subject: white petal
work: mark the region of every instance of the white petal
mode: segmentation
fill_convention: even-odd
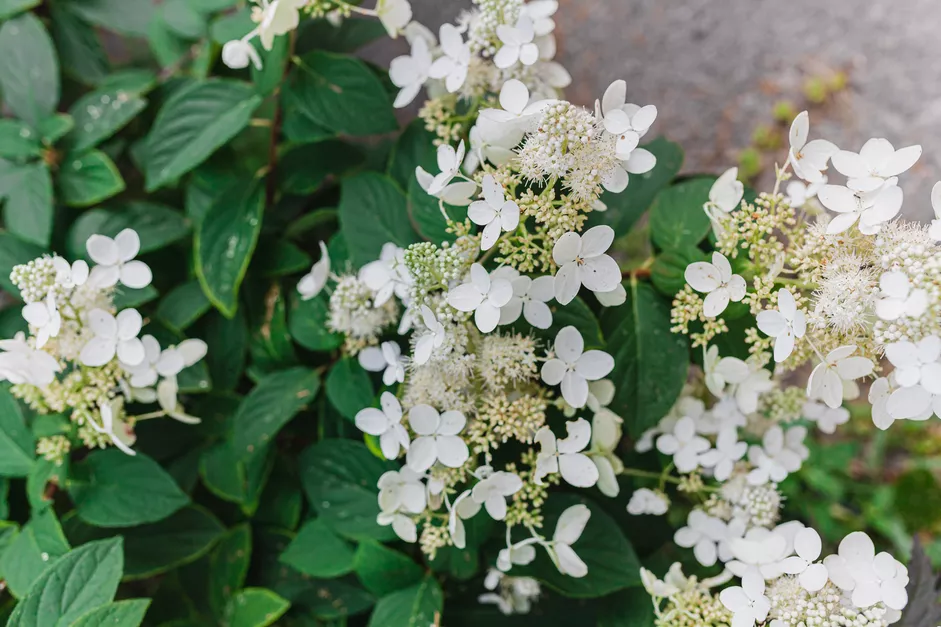
[[[412,407],[409,411],[409,423],[415,433],[420,435],[427,436],[434,434],[437,430],[440,422],[440,414],[432,407],[425,404],[419,404]]]
[[[120,274],[120,279],[123,284],[133,289],[141,289],[150,285],[152,278],[152,272],[148,265],[141,261],[136,260],[127,262],[121,267]]]
[[[621,271],[616,261],[607,255],[586,258],[583,264],[578,268],[580,281],[585,287],[594,292],[609,292],[615,289],[621,282]]]
[[[571,232],[567,232],[560,237],[556,242],[553,248],[553,259],[557,265],[561,266],[575,261],[581,251],[582,243],[581,237],[577,233]]]
[[[120,259],[118,245],[112,238],[96,234],[89,237],[86,243],[86,248],[89,256],[95,263],[107,266],[116,265]]]
[[[468,283],[459,286],[449,291],[447,298],[447,303],[459,311],[466,312],[473,311],[479,307],[483,300],[484,296],[479,289],[475,285]]]
[[[548,329],[552,324],[552,311],[546,303],[535,300],[531,300],[523,306],[523,313],[526,321],[534,327],[540,329]],[[505,308],[500,312],[505,311]]]
[[[103,366],[109,362],[114,358],[116,351],[116,343],[112,340],[100,337],[96,337],[89,341],[83,348],[80,354],[80,361],[84,364],[91,367],[98,367]]]
[[[807,112],[803,111],[795,117],[789,131],[789,140],[791,148],[798,151],[803,147],[807,140],[809,133],[809,116]]]
[[[137,337],[141,330],[143,322],[141,314],[135,309],[124,309],[116,315],[117,337],[122,340],[126,340]]]
[[[500,320],[500,309],[489,302],[483,302],[476,308],[474,317],[477,328],[483,333],[490,333],[496,328]]]
[[[587,401],[588,393],[588,384],[584,377],[574,372],[567,371],[563,377],[561,385],[561,392],[563,397],[568,404],[575,408],[579,408],[584,407]]]
[[[915,164],[922,154],[922,147],[919,145],[913,145],[894,152],[892,156],[879,167],[878,174],[883,177],[889,177],[896,176],[908,170]]]
[[[541,371],[541,377],[545,383],[551,386],[560,384],[567,370],[565,363],[558,359],[548,359],[543,365]]]
[[[437,447],[434,437],[424,436],[415,439],[410,446],[407,452],[406,459],[407,466],[416,472],[423,472],[429,469],[433,465],[437,458]]]
[[[553,536],[554,541],[570,545],[576,543],[581,536],[591,516],[591,512],[586,505],[579,504],[568,507],[559,517]]]
[[[121,362],[130,366],[136,366],[142,363],[145,357],[145,351],[144,346],[140,339],[135,337],[127,340],[121,341],[117,344],[116,351],[118,357]]]
[[[724,312],[730,301],[730,295],[728,289],[721,287],[707,294],[703,302],[703,314],[708,318],[715,318]]]
[[[453,468],[457,468],[463,465],[469,457],[469,451],[466,443],[459,436],[437,436],[437,452],[438,460],[446,466]]]
[[[721,272],[716,266],[711,263],[705,262],[694,262],[687,267],[684,274],[686,280],[689,285],[699,292],[708,293],[718,288],[721,283]]]
[[[366,433],[371,435],[378,436],[387,431],[389,426],[389,421],[383,412],[376,408],[369,407],[361,410],[356,414],[354,422],[357,428]]]
[[[554,349],[558,357],[565,363],[575,363],[582,354],[584,350],[584,341],[579,331],[573,326],[566,326],[558,332],[554,344]]]
[[[561,305],[565,305],[572,301],[576,296],[581,286],[581,277],[579,268],[576,262],[572,261],[562,266],[554,277],[555,298]]]
[[[597,350],[591,350],[582,354],[578,359],[576,363],[576,372],[587,380],[592,381],[602,379],[610,373],[614,367],[614,359],[608,353]]]
[[[529,90],[521,81],[514,79],[507,80],[501,89],[499,97],[500,103],[504,110],[520,115],[529,102]]]

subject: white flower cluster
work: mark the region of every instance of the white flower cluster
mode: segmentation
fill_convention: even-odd
[[[0,380],[12,383],[12,392],[40,413],[68,413],[78,438],[91,447],[112,445],[133,456],[134,424],[140,420],[168,416],[190,424],[199,420],[186,414],[178,399],[177,375],[204,357],[208,347],[200,340],[187,340],[163,350],[153,335],[140,336],[144,320],[138,310],[131,308],[115,311],[114,296],[122,287],[136,289],[147,287],[152,279],[150,268],[136,257],[141,247],[137,232],[126,228],[114,238],[93,234],[86,243],[88,256],[96,265],[90,268],[83,259],[71,264],[60,256],[44,256],[14,268],[10,276],[25,303],[22,313],[31,335],[18,334],[16,338],[0,341]],[[40,439],[37,450],[48,458],[58,461],[66,457],[72,442],[63,435]],[[126,415],[125,403],[158,403],[161,410],[138,416]]]

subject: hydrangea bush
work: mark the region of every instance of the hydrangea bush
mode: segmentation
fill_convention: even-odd
[[[371,9],[339,0],[139,0],[43,3],[19,0],[0,4],[0,88],[9,117],[0,120],[0,282],[11,302],[0,315],[0,529],[0,573],[9,625],[361,625],[393,627],[525,624],[529,614],[548,625],[771,627],[934,627],[941,618],[929,558],[888,513],[871,525],[844,515],[836,538],[831,510],[848,505],[839,484],[821,510],[805,498],[845,435],[903,429],[941,413],[941,183],[931,194],[937,220],[925,226],[898,218],[904,195],[897,181],[921,157],[921,146],[899,148],[877,137],[854,153],[810,136],[808,112],[796,116],[771,192],[755,193],[737,175],[678,177],[683,152],[667,139],[649,139],[657,107],[631,103],[626,81],[615,79],[593,104],[563,100],[571,77],[555,59],[556,0],[481,0],[435,33],[413,20],[407,0],[381,0]],[[386,36],[403,37],[410,51],[382,69],[351,55],[361,45]],[[424,95],[418,119],[401,129],[394,113]],[[104,51],[119,40],[103,29],[124,35],[134,63]]]

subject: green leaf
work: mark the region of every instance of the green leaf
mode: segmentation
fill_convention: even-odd
[[[338,53],[351,53],[373,41],[387,36],[387,32],[380,22],[374,19],[353,17],[344,19],[338,27],[324,19],[304,21],[298,31],[297,50],[301,54],[314,50],[322,50]]]
[[[251,43],[258,52],[262,62],[262,70],[257,69],[252,63],[250,70],[252,78],[257,93],[266,96],[272,93],[283,81],[290,45],[290,37],[276,37],[271,50],[265,50],[260,41],[256,40]]]
[[[398,184],[403,189],[408,189],[411,197],[411,182],[416,179],[415,172],[419,166],[430,172],[434,172],[437,164],[436,157],[436,150],[434,144],[435,135],[425,129],[424,121],[420,119],[414,119],[404,130],[397,139],[390,154],[387,172]]]
[[[341,346],[344,340],[342,335],[332,332],[326,325],[329,313],[329,308],[326,296],[322,294],[310,300],[302,300],[298,294],[292,294],[288,318],[290,334],[298,344],[312,351],[331,351]]]
[[[374,173],[365,173],[342,180],[339,210],[340,227],[350,252],[351,259],[357,267],[378,258],[383,245],[389,241],[405,248],[419,239],[410,224],[405,195],[389,177]]]
[[[120,537],[87,544],[76,549],[60,559],[37,579],[26,598],[15,608],[8,622],[8,627],[41,627],[70,624],[89,611],[112,601],[120,581],[123,564],[121,549],[122,541]]]
[[[423,569],[410,558],[401,553],[376,542],[367,541],[359,544],[354,557],[353,567],[356,574],[366,589],[378,596],[383,596],[419,583],[424,575]]]
[[[650,229],[653,242],[662,250],[687,250],[696,247],[704,239],[711,229],[711,222],[703,210],[703,205],[708,199],[709,190],[716,179],[711,177],[701,177],[683,181],[661,191],[658,195],[650,211]]]
[[[60,167],[57,181],[60,199],[67,205],[74,207],[85,207],[99,203],[125,190],[125,183],[116,166],[106,154],[96,149],[78,156],[67,155],[64,162]]]
[[[118,535],[124,538],[124,580],[138,580],[147,579],[192,562],[207,554],[226,530],[210,512],[198,506],[187,506],[165,519],[152,524],[120,529],[106,529],[87,525],[76,517],[65,522],[66,534],[74,544],[84,544],[91,541]]]
[[[17,14],[35,7],[40,4],[40,0],[0,0],[0,20],[5,20]]]
[[[75,466],[73,474],[86,473],[88,479],[82,482],[71,481],[67,489],[74,500],[79,517],[90,524],[101,527],[124,527],[159,521],[169,516],[189,503],[189,499],[160,465],[151,459],[139,453],[135,456],[129,456],[114,448],[94,452]]]
[[[261,99],[249,84],[228,80],[213,79],[194,83],[173,93],[160,110],[147,140],[145,171],[147,191],[152,191],[171,183],[201,163],[220,147],[246,127]]]
[[[314,193],[331,176],[339,176],[360,166],[364,161],[365,157],[362,151],[355,146],[339,140],[330,139],[320,142],[297,146],[287,151],[278,164],[282,190],[288,194],[307,195]]]
[[[281,556],[281,561],[300,572],[313,577],[326,579],[333,578],[349,573],[353,570],[354,551],[348,543],[336,535],[327,524],[317,518],[304,524],[294,539]]]
[[[73,131],[68,135],[67,144],[72,151],[79,152],[98,145],[102,141],[112,136],[124,127],[146,107],[147,101],[139,95],[121,88],[109,87],[96,90],[85,95],[74,103],[69,110],[75,124]]]
[[[650,285],[636,282],[626,285],[627,301],[622,306],[607,309],[602,320],[602,325],[608,341],[608,349],[615,361],[615,367],[609,377],[616,384],[616,396],[609,408],[623,418],[631,434],[637,438],[645,430],[654,426],[671,408],[681,392],[687,378],[689,359],[686,337],[671,332],[670,306]]]
[[[58,486],[64,485],[69,475],[70,463],[68,457],[61,463],[53,462],[40,457],[36,462],[27,478],[26,485],[27,499],[32,510],[37,511],[45,508],[52,504],[52,499],[46,495],[47,485],[51,483]]]
[[[21,598],[25,596],[44,571],[52,565],[62,556],[69,552],[70,547],[51,507],[34,513],[30,520],[8,546],[0,559],[0,568],[12,593]]]
[[[192,280],[174,287],[160,302],[156,311],[156,316],[174,331],[182,332],[195,322],[211,308],[211,304],[206,297],[198,281]]]
[[[20,167],[17,185],[7,192],[3,214],[7,229],[24,240],[44,247],[48,246],[51,237],[54,218],[52,180],[48,167],[43,163],[37,162]]]
[[[87,21],[106,29],[126,35],[136,37],[143,37],[147,35],[147,28],[155,9],[157,5],[149,0],[80,0],[69,4],[75,12]]]
[[[69,232],[66,245],[67,252],[73,257],[87,258],[86,243],[89,237],[95,233],[113,237],[126,228],[131,228],[138,232],[141,243],[140,254],[145,254],[165,247],[186,237],[190,229],[190,224],[179,211],[166,206],[145,201],[132,201],[111,209],[96,208],[83,212],[73,225]]]
[[[353,57],[314,50],[300,58],[297,69],[293,74],[293,80],[287,87],[288,102],[301,109],[305,115],[334,132],[355,136],[373,135],[395,131],[398,127],[388,95],[379,79],[363,62]]]
[[[28,125],[21,121],[13,119],[0,119],[0,157],[17,159],[22,158],[37,157],[42,154],[42,146],[39,135]]]
[[[656,257],[651,269],[651,280],[656,288],[662,293],[671,297],[677,294],[686,284],[685,271],[689,264],[699,261],[703,261],[707,258],[698,248],[684,250],[666,250]]]
[[[307,271],[311,265],[311,258],[304,252],[292,243],[282,240],[267,239],[259,242],[258,252],[254,258],[255,265],[253,269],[258,271],[263,277],[280,277]]]
[[[640,585],[640,563],[632,547],[615,521],[600,506],[586,498],[570,494],[555,494],[547,502],[544,510],[546,530],[554,530],[559,517],[566,508],[580,503],[586,505],[592,513],[584,531],[572,547],[588,567],[588,574],[580,579],[561,574],[544,551],[539,551],[536,560],[530,565],[519,567],[519,575],[535,577],[564,596],[578,598],[592,598],[604,596],[621,589]],[[618,559],[611,559],[614,554]]]
[[[43,119],[56,111],[60,96],[59,71],[55,49],[51,38],[39,18],[30,13],[25,13],[0,25],[0,89],[6,103],[16,116],[34,127]]]
[[[266,627],[279,619],[291,605],[288,601],[270,590],[262,588],[246,588],[236,593],[229,601],[225,609],[224,620],[225,627]]]
[[[37,128],[45,144],[53,144],[63,137],[74,128],[74,122],[70,115],[57,113],[40,121]]]
[[[229,530],[216,545],[209,558],[210,603],[216,613],[221,614],[228,599],[239,589],[243,586],[249,569],[252,546],[251,527],[247,524],[241,524]]]
[[[659,137],[642,147],[652,152],[657,159],[656,165],[650,172],[643,174],[631,174],[628,189],[618,195],[606,191],[601,198],[607,206],[606,212],[594,212],[589,215],[589,222],[585,228],[599,224],[609,224],[619,236],[627,233],[638,219],[651,205],[659,192],[668,186],[680,171],[684,157],[682,149],[679,145]]]
[[[25,241],[8,233],[0,231],[0,287],[13,294],[18,294],[18,290],[10,280],[10,273],[14,266],[27,263],[45,252],[44,248]]]
[[[71,78],[86,85],[96,85],[107,77],[109,70],[108,58],[95,29],[76,14],[72,9],[73,3],[66,4],[56,3],[49,5],[52,35],[61,60],[63,72]]]
[[[204,17],[192,4],[189,0],[168,0],[160,5],[161,15],[164,21],[174,33],[187,40],[196,40],[202,37],[207,31],[207,25]]]
[[[390,527],[379,526],[376,521],[379,510],[377,501],[378,489],[375,484],[383,473],[397,466],[377,458],[361,443],[348,440],[322,440],[305,450],[299,457],[298,466],[303,486],[309,501],[321,520],[331,526],[339,535],[355,540],[373,539],[383,541],[396,537]]]
[[[620,591],[601,600],[599,604],[599,613],[597,627],[653,627],[655,619],[654,612],[649,593],[642,588],[634,588]]]
[[[156,299],[159,295],[156,289],[151,285],[144,288],[135,289],[123,287],[115,292],[113,304],[119,311],[126,308],[137,308]]]
[[[247,324],[243,313],[237,312],[235,317],[228,319],[217,312],[213,312],[208,316],[204,326],[203,338],[209,347],[205,360],[209,369],[214,390],[234,390],[239,382],[245,366],[249,338]]]
[[[329,400],[343,416],[350,420],[354,420],[357,413],[364,408],[372,406],[375,394],[369,376],[356,360],[347,357],[340,360],[334,365],[327,377],[325,384],[326,395]]]
[[[242,458],[248,458],[271,442],[281,428],[295,416],[304,406],[313,401],[320,386],[319,376],[316,372],[303,368],[294,368],[265,376],[241,403],[233,419],[233,443]]]
[[[11,477],[26,477],[31,470],[35,457],[35,439],[27,427],[24,417],[17,402],[7,389],[0,387],[0,476]]]
[[[250,513],[257,508],[263,487],[271,467],[270,458],[260,452],[245,461],[237,454],[231,442],[224,442],[207,450],[202,456],[200,462],[200,475],[207,488],[219,498],[240,504],[243,510]]]
[[[368,623],[368,627],[422,627],[435,623],[443,608],[443,593],[437,581],[429,575],[420,583],[385,596],[378,601]]]
[[[261,230],[264,207],[263,186],[256,180],[251,180],[224,191],[220,194],[196,229],[195,238],[196,272],[205,294],[217,309],[230,318],[235,315],[239,289],[251,260]]]
[[[137,627],[143,622],[144,616],[150,604],[150,599],[129,599],[110,603],[97,608],[83,615],[76,621],[71,623],[70,627]]]

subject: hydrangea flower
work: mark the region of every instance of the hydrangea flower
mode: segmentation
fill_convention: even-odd
[[[492,175],[488,174],[483,177],[482,185],[484,200],[473,201],[468,210],[468,218],[477,225],[484,227],[481,236],[481,250],[489,250],[496,243],[502,231],[510,232],[518,227],[520,219],[520,210],[518,205],[513,199],[508,199],[502,186],[498,184]]]
[[[67,289],[71,289],[83,285],[87,282],[90,273],[88,264],[83,260],[78,260],[71,264],[63,258],[58,256],[54,256],[52,261],[56,272],[55,280],[57,284]]]
[[[747,363],[735,357],[719,358],[719,347],[714,345],[704,350],[704,362],[705,384],[711,393],[717,397],[721,397],[724,393],[727,385],[733,385],[741,383],[747,379],[751,371]]]
[[[715,318],[725,311],[730,301],[739,302],[746,296],[747,287],[743,277],[732,273],[732,268],[727,258],[719,252],[713,252],[712,263],[706,262],[694,262],[685,269],[685,279],[694,290],[707,294],[703,302],[703,314],[709,318]]]
[[[447,204],[455,206],[467,206],[471,203],[473,198],[477,191],[477,184],[471,181],[460,181],[447,184],[444,188],[437,192],[433,193],[430,191],[435,180],[435,176],[427,172],[419,165],[416,169],[416,178],[421,188],[426,192]]]
[[[47,386],[55,380],[55,374],[61,371],[61,367],[56,359],[51,355],[41,350],[32,348],[25,340],[25,335],[20,331],[12,339],[0,340],[0,365],[0,381],[6,380],[15,385],[24,383],[39,387]]]
[[[250,41],[250,40],[255,33],[250,33],[250,37],[228,41],[223,45],[221,56],[223,63],[228,67],[232,69],[243,69],[248,67],[250,63],[254,66],[256,70],[261,70],[263,66],[261,58],[257,51]]]
[[[439,32],[442,54],[430,67],[429,74],[432,78],[444,80],[446,89],[451,93],[457,92],[466,82],[471,55],[469,46],[463,39],[460,31],[454,26],[450,24],[443,24],[440,28]]]
[[[136,366],[144,360],[145,354],[144,346],[138,336],[141,330],[143,321],[137,309],[125,309],[115,316],[104,310],[96,308],[89,312],[87,323],[94,336],[82,349],[79,358],[84,365],[91,367],[103,366],[117,356],[121,362],[130,366]]]
[[[396,512],[388,512],[382,511],[377,516],[377,523],[381,526],[391,526],[396,535],[403,541],[410,543],[415,543],[418,539],[416,522],[413,519],[403,514]]]
[[[401,449],[410,450],[409,437],[405,427],[401,424],[403,413],[399,400],[391,392],[383,392],[380,398],[381,409],[370,407],[364,408],[357,413],[354,421],[358,429],[373,436],[378,436],[380,440],[380,448],[387,459],[396,459]],[[416,468],[412,468],[418,472],[423,472],[427,468]]]
[[[513,565],[526,565],[532,562],[536,556],[536,551],[533,545],[537,540],[531,538],[515,544],[510,544],[499,552],[496,565],[499,570],[505,572],[510,571]]]
[[[534,441],[541,446],[533,479],[539,483],[543,477],[558,472],[567,483],[576,487],[590,487],[596,484],[599,477],[597,468],[588,456],[582,453],[589,445],[591,438],[591,426],[582,418],[566,423],[567,437],[558,441],[547,425],[543,427],[534,435]]]
[[[730,478],[736,462],[745,456],[748,446],[746,442],[738,441],[737,431],[733,428],[724,428],[719,432],[714,448],[707,450],[699,455],[698,462],[702,467],[712,469],[714,477],[719,481],[725,481]]]
[[[321,257],[318,261],[314,263],[309,273],[302,277],[297,286],[297,290],[300,295],[302,300],[309,300],[316,297],[322,290],[326,284],[330,273],[330,259],[327,247],[321,240],[319,244],[321,252]]]
[[[507,509],[506,498],[518,492],[523,486],[523,482],[517,474],[503,471],[491,472],[478,482],[472,490],[472,499],[479,504],[483,505],[489,515],[495,520],[501,520],[505,518]]]
[[[757,622],[761,623],[766,619],[771,608],[771,601],[764,595],[765,587],[765,580],[756,569],[749,569],[742,578],[742,587],[736,586],[723,589],[720,593],[719,598],[721,602],[733,615],[732,623],[734,627],[751,627]]]
[[[133,229],[124,229],[114,238],[96,234],[89,237],[86,244],[88,255],[97,265],[92,269],[89,280],[99,288],[113,287],[119,282],[132,289],[141,289],[151,284],[152,276],[150,268],[143,262],[135,259],[140,250],[140,240],[138,234]]]
[[[449,305],[462,312],[474,312],[475,324],[482,333],[489,333],[495,329],[501,318],[501,308],[508,304],[513,294],[513,288],[509,281],[502,279],[492,279],[486,270],[478,263],[474,263],[470,270],[470,281],[454,288],[448,292],[447,301]]]
[[[669,501],[663,493],[646,488],[638,488],[632,495],[627,507],[628,513],[635,516],[647,514],[657,516],[663,515],[668,511],[669,505]]]
[[[401,353],[401,347],[396,342],[383,342],[380,347],[368,347],[359,352],[358,359],[360,365],[366,370],[373,372],[383,372],[383,382],[385,386],[390,386],[397,382],[402,383],[405,378],[405,360]]]
[[[366,264],[360,269],[358,276],[375,294],[373,298],[373,306],[379,307],[385,304],[394,295],[404,302],[408,299],[409,290],[412,280],[405,266],[404,259],[405,251],[393,243],[389,242],[382,246],[379,259]]]
[[[432,195],[436,195],[441,194],[451,182],[454,177],[458,175],[465,156],[465,147],[462,139],[456,149],[448,144],[441,144],[437,150],[437,162],[440,173],[435,175],[427,191]]]
[[[510,26],[506,24],[497,25],[496,33],[502,45],[495,55],[493,61],[497,68],[507,69],[519,63],[525,66],[531,66],[539,60],[539,47],[534,43],[535,35],[534,25],[530,17],[524,14],[520,16],[515,26]]]
[[[375,11],[377,16],[391,38],[396,38],[398,33],[402,32],[410,22],[412,18],[412,9],[409,0],[378,0]],[[297,0],[303,4],[309,0]]]
[[[759,313],[756,318],[758,328],[767,335],[775,338],[774,347],[774,360],[779,363],[787,359],[794,349],[795,340],[803,337],[806,330],[806,316],[803,311],[797,309],[796,302],[792,294],[786,289],[782,288],[777,292],[778,300],[778,310],[766,310]]]
[[[671,433],[665,433],[657,439],[657,450],[666,455],[671,455],[678,472],[687,473],[694,471],[699,465],[699,455],[710,448],[709,440],[696,434],[696,424],[692,417],[686,416],[677,421]]]
[[[881,231],[882,225],[898,215],[903,202],[902,188],[890,183],[871,192],[855,192],[847,187],[836,185],[825,185],[818,191],[818,198],[824,207],[839,214],[832,219],[827,227],[827,234],[841,234],[858,222],[859,231],[866,235],[872,235]]]
[[[784,559],[781,563],[781,569],[786,573],[798,576],[801,586],[809,592],[816,592],[822,589],[828,580],[828,572],[823,563],[814,563],[820,558],[822,546],[820,537],[815,530],[806,527],[797,533],[794,540],[794,548],[796,555]]]
[[[614,369],[614,359],[604,351],[596,350],[584,351],[584,339],[574,326],[567,326],[560,330],[556,337],[554,345],[554,355],[543,364],[541,371],[542,381],[552,386],[561,384],[562,396],[568,404],[575,408],[585,407],[588,397],[588,382],[602,379]]]
[[[812,400],[821,399],[831,408],[838,408],[843,402],[845,385],[872,373],[874,365],[870,359],[858,355],[852,356],[858,350],[854,344],[840,347],[828,353],[824,361],[816,366],[809,377],[807,387],[807,395]]]
[[[802,208],[809,202],[816,197],[821,187],[828,182],[827,176],[823,176],[819,182],[806,184],[802,181],[794,180],[789,182],[785,189],[785,193],[789,206],[796,208]]]
[[[883,552],[876,555],[873,542],[865,532],[854,532],[845,537],[840,543],[837,555],[829,555],[823,560],[830,580],[844,591],[851,592],[852,603],[858,608],[866,608],[880,602],[893,609],[900,610],[907,604],[908,598],[905,588],[909,580],[906,569],[888,554]]]
[[[411,50],[409,55],[404,55],[391,60],[389,71],[389,77],[392,83],[400,89],[393,103],[395,108],[403,108],[412,102],[430,76],[430,71],[432,64],[432,58],[428,42],[423,38],[416,38],[411,44]]]
[[[754,485],[761,485],[771,482],[779,483],[785,479],[789,473],[798,471],[802,462],[809,454],[803,443],[807,430],[803,427],[791,427],[786,433],[779,425],[774,425],[766,431],[763,437],[761,446],[755,445],[751,446],[748,453],[750,462],[755,466],[747,476],[748,482]]]
[[[880,278],[880,291],[882,298],[876,302],[875,311],[879,318],[886,321],[895,321],[902,317],[911,318],[920,318],[928,308],[928,293],[922,289],[913,289],[910,280],[904,272],[898,271],[891,271],[882,274]]]
[[[848,422],[850,417],[849,410],[841,406],[840,407],[832,408],[824,404],[809,401],[804,405],[802,413],[806,418],[815,422],[820,430],[824,433],[831,434],[835,433],[837,427]],[[873,410],[875,421],[875,407]]]
[[[887,410],[896,419],[908,419],[923,416],[926,412],[930,415],[933,396],[941,394],[941,338],[933,335],[924,338],[916,343],[905,341],[888,344],[885,351],[886,356],[895,367],[894,380],[901,387],[893,392],[887,402]]]
[[[805,181],[812,183],[819,183],[824,177],[823,173],[827,168],[829,160],[839,149],[831,142],[820,139],[808,142],[809,128],[809,114],[804,110],[793,120],[789,133],[790,150],[788,159],[796,175]]]
[[[546,545],[550,558],[562,574],[577,578],[584,577],[588,572],[587,566],[580,558],[572,547],[581,536],[591,516],[590,510],[582,503],[568,508],[561,514],[554,532],[552,541]]]
[[[501,88],[499,96],[500,109],[490,108],[481,110],[475,128],[479,129],[482,141],[486,143],[508,149],[517,146],[525,134],[537,120],[539,115],[543,110],[556,101],[549,99],[530,102],[531,94],[525,84],[515,78],[505,82]]]
[[[379,490],[378,502],[382,512],[395,512],[402,511],[414,514],[422,513],[426,506],[426,495],[425,486],[422,482],[422,475],[412,470],[407,465],[400,469],[387,471],[380,476],[377,486]]]
[[[560,268],[555,277],[555,299],[564,306],[574,299],[582,285],[594,292],[611,292],[621,283],[621,271],[616,261],[605,253],[613,242],[615,234],[611,226],[599,225],[587,230],[581,235],[574,232],[566,232],[555,243],[552,253],[555,262]]]
[[[920,144],[896,150],[890,142],[883,138],[872,138],[866,142],[858,153],[842,150],[835,152],[831,157],[832,166],[842,174],[848,177],[848,184],[850,188],[861,191],[869,191],[879,188],[887,179],[897,176],[911,168],[920,157],[922,152]]]
[[[674,540],[679,547],[686,548],[692,548],[694,555],[699,563],[707,567],[714,565],[718,559],[718,545],[726,541],[728,533],[727,525],[721,520],[707,514],[700,509],[694,509],[688,514],[687,525],[677,530],[674,536]]]
[[[622,80],[616,80],[606,90],[599,107],[596,103],[596,116],[601,118],[605,129],[608,133],[617,136],[616,151],[617,157],[624,161],[629,161],[633,152],[637,147],[641,138],[646,134],[657,118],[657,110],[655,106],[649,105],[642,107],[632,104],[626,103],[626,82]],[[653,165],[646,170],[652,169]]]
[[[136,453],[131,447],[137,441],[134,432],[127,424],[116,415],[120,411],[121,403],[117,401],[112,401],[99,406],[99,413],[102,423],[100,427],[93,419],[88,422],[96,432],[107,435],[114,445],[125,454],[135,457]]]
[[[449,534],[455,547],[462,549],[466,547],[466,534],[463,520],[471,518],[479,512],[481,505],[472,498],[472,492],[469,490],[462,493],[449,508],[449,517],[448,526]]]
[[[512,324],[522,315],[527,322],[535,328],[548,329],[552,324],[552,312],[547,303],[554,298],[554,276],[543,276],[533,279],[524,275],[511,280],[513,295],[507,304],[501,308],[500,325]]]
[[[739,207],[744,195],[744,184],[738,180],[738,168],[734,167],[727,170],[721,175],[717,179],[710,188],[707,213],[714,219],[716,210],[726,215]]]
[[[55,338],[60,332],[62,319],[59,313],[54,293],[50,292],[44,300],[27,304],[22,311],[22,316],[36,332],[36,348],[42,349],[50,338]]]
[[[438,320],[434,313],[426,304],[421,307],[421,318],[427,330],[416,342],[414,352],[414,363],[417,365],[422,365],[428,362],[431,357],[434,350],[443,344],[446,334],[444,327]]]
[[[451,410],[440,414],[431,406],[419,403],[409,410],[409,424],[417,436],[408,448],[407,457],[407,465],[417,472],[423,472],[429,469],[436,461],[450,468],[458,468],[469,458],[469,451],[467,445],[459,435],[467,422],[463,413]]]

